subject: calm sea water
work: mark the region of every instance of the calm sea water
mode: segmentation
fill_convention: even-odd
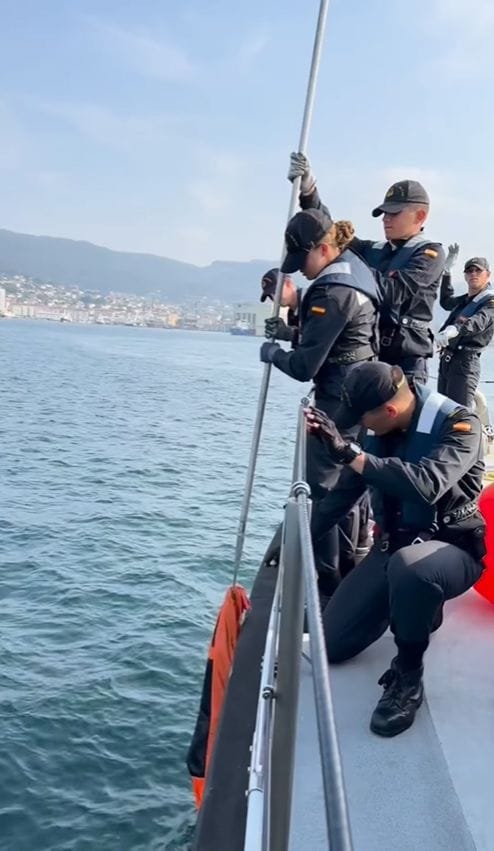
[[[0,848],[4,851],[157,851],[188,848],[194,814],[184,758],[195,719],[208,644],[218,605],[228,584],[261,374],[258,358],[259,340],[216,334],[129,328],[85,327],[6,320],[0,323],[1,403],[0,412]],[[291,471],[296,405],[305,389],[276,371],[271,385],[241,579],[248,587],[281,513]]]
[[[0,415],[0,640],[0,848],[4,851],[177,851],[188,847],[194,815],[184,760],[197,709],[207,647],[219,603],[228,584],[261,373],[258,357],[259,340],[216,334],[3,321],[0,325],[1,400]],[[241,580],[248,586],[282,510],[291,471],[296,404],[305,390],[275,370],[271,386]],[[484,358],[483,378],[494,378],[492,349]]]

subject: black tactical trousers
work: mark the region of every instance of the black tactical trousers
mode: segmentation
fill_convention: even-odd
[[[381,360],[394,366],[399,366],[403,371],[409,384],[413,382],[420,384],[427,384],[429,377],[429,371],[427,363],[427,358],[411,355],[405,358],[390,358],[386,353],[386,349],[380,356]]]
[[[332,526],[318,542],[317,550],[319,556],[316,561],[320,592],[326,596],[330,596],[338,583],[341,575],[349,571],[353,567],[351,551],[352,543],[362,542],[366,538],[368,515],[368,497],[366,493],[360,500],[355,512],[351,511],[341,524],[342,528]],[[343,466],[335,464],[324,442],[313,434],[307,434],[307,481],[311,490],[311,495],[314,502],[324,498],[335,483]],[[340,404],[340,399],[329,397],[316,397],[315,406],[319,408],[332,417]],[[355,513],[362,519],[362,529],[356,531],[356,541],[354,534],[348,531],[355,529]],[[360,429],[358,425],[357,427],[345,432],[346,436],[357,439]],[[340,560],[345,563],[340,566]]]
[[[446,350],[441,355],[438,378],[438,392],[473,410],[475,393],[479,383],[480,375],[480,354],[463,350],[451,351]]]
[[[323,622],[328,658],[330,662],[342,662],[357,655],[381,636],[390,625],[398,644],[426,644],[444,602],[462,594],[478,580],[484,566],[461,548],[438,541],[429,541],[403,547],[391,554],[381,551],[377,542],[366,557],[341,583],[324,609]]]
[[[393,352],[392,348],[386,346],[381,343],[379,357],[380,361],[393,365],[399,366],[405,375],[409,383],[413,382],[417,383],[426,384],[428,380],[428,358],[421,356],[404,356],[400,357]]]
[[[428,380],[428,367],[427,358],[419,356],[409,356],[397,360],[395,365],[399,366],[403,371],[409,383],[413,382],[417,383],[426,384]]]
[[[311,490],[312,499],[316,501],[325,497],[337,478],[342,469],[341,465],[335,464],[327,448],[326,443],[314,434],[308,433],[307,438],[307,480]],[[341,400],[335,389],[334,395],[321,394],[316,388],[314,406],[327,414],[329,418],[334,418],[337,411],[341,404]],[[344,379],[351,371],[353,365],[339,368],[338,391]],[[357,426],[344,432],[344,436],[357,440],[361,426]]]

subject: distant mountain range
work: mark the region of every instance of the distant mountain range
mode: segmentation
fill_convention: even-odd
[[[182,303],[186,300],[203,296],[229,303],[239,300],[257,300],[260,290],[260,281],[264,271],[277,264],[273,261],[254,260],[249,262],[216,261],[205,268],[155,255],[114,251],[88,242],[23,234],[0,229],[0,273],[26,276],[57,284],[77,286],[83,290],[141,295],[154,295],[172,303]],[[436,303],[433,327],[437,328],[447,315]]]
[[[84,290],[142,295],[155,295],[176,304],[186,299],[204,296],[226,302],[257,299],[262,275],[274,262],[258,260],[247,262],[216,261],[204,268],[155,255],[115,251],[88,242],[18,233],[0,229],[0,273],[26,276],[58,284],[77,286]]]

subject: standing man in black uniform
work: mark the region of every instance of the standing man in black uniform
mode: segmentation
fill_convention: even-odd
[[[450,246],[446,269],[443,275],[440,293],[440,304],[442,308],[451,311],[436,337],[436,341],[441,347],[438,383],[438,391],[467,407],[472,407],[480,376],[480,356],[485,347],[489,345],[494,335],[494,290],[490,281],[490,267],[485,257],[473,257],[465,263],[464,272],[468,290],[467,294],[455,297],[451,279],[451,266],[448,262],[451,255],[459,250],[457,244]]]
[[[423,698],[423,658],[432,631],[440,626],[444,602],[465,592],[478,580],[483,570],[484,524],[476,503],[482,486],[481,426],[477,416],[462,406],[420,384],[410,387],[401,368],[378,362],[359,365],[344,382],[339,421],[348,427],[359,422],[372,432],[362,447],[345,439],[325,413],[308,409],[306,413],[309,429],[319,435],[336,461],[346,466],[326,499],[314,505],[312,522],[316,561],[319,540],[367,487],[371,488],[374,516],[378,529],[370,554],[342,582],[322,613],[329,662],[342,662],[360,653],[391,627],[397,647],[397,655],[379,682],[385,690],[371,718],[371,729],[381,736],[393,736],[410,727]]]
[[[342,380],[361,362],[376,357],[377,291],[374,276],[364,261],[345,246],[353,239],[354,230],[349,222],[334,222],[321,210],[309,210],[296,214],[289,222],[285,232],[287,253],[281,271],[287,275],[298,270],[311,282],[301,301],[297,346],[287,352],[275,342],[263,342],[260,353],[261,361],[270,363],[294,379],[305,382],[313,379],[317,406],[332,416],[339,405]],[[319,440],[309,437],[307,444],[307,478],[314,501],[323,498],[339,473],[334,461]],[[319,587],[322,595],[329,597],[339,581],[338,535],[336,528],[329,532],[325,542],[326,562],[321,559],[319,567]]]
[[[428,376],[427,360],[433,355],[433,338],[430,328],[434,303],[436,299],[445,258],[441,245],[425,238],[422,233],[429,212],[430,198],[421,183],[412,180],[403,180],[392,185],[387,191],[383,202],[371,212],[374,217],[382,215],[386,242],[377,242],[355,238],[350,247],[360,255],[377,274],[381,299],[379,328],[380,336],[380,360],[401,367],[409,380],[426,383]],[[302,209],[316,208],[328,211],[320,199],[309,161],[302,153],[292,153],[288,177],[291,181],[301,176],[300,205]]]

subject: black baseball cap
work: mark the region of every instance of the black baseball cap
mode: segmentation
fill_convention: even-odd
[[[326,213],[317,209],[309,209],[298,213],[290,220],[285,231],[285,242],[287,253],[281,268],[282,273],[291,273],[303,269],[308,252],[319,243],[332,227],[333,221]]]
[[[392,371],[397,368],[383,362],[363,362],[352,369],[349,375],[342,384],[341,393],[341,404],[335,412],[334,420],[339,429],[347,429],[357,425],[365,414],[378,408],[394,397],[400,387],[407,381],[403,375],[397,382]]]
[[[476,267],[484,271],[490,272],[490,267],[488,262],[486,258],[482,257],[473,257],[466,262],[464,268],[465,273],[470,267]]]
[[[424,188],[419,182],[412,180],[404,180],[395,183],[390,187],[386,193],[383,203],[372,211],[372,216],[377,217],[386,212],[395,213],[401,212],[408,204],[418,204],[424,206],[429,206],[430,200],[428,194]]]
[[[263,302],[268,298],[273,300],[276,290],[279,268],[274,268],[267,271],[263,276],[261,280],[262,293],[260,297],[260,301]]]

